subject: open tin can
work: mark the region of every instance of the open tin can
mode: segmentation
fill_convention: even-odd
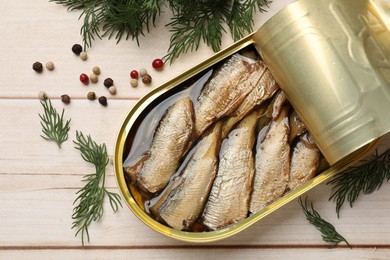
[[[321,1],[299,0],[289,5],[274,16],[257,31],[218,53],[179,76],[154,89],[140,100],[129,112],[120,129],[114,150],[114,165],[118,184],[123,197],[130,208],[138,218],[151,228],[169,237],[189,242],[210,242],[231,236],[249,227],[267,215],[366,156],[380,142],[381,136],[390,131],[390,117],[387,113],[390,108],[390,6],[388,2],[372,0],[325,0]],[[238,222],[214,231],[183,231],[172,228],[157,221],[146,210],[143,199],[138,191],[125,177],[124,168],[128,161],[140,155],[132,147],[144,147],[146,151],[153,136],[153,132],[164,111],[183,95],[193,95],[192,100],[197,98],[199,86],[206,81],[212,68],[236,53],[248,49],[255,51],[266,64],[291,105],[307,128],[329,166],[310,180],[253,214]]]

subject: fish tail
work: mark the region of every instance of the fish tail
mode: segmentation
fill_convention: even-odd
[[[140,173],[145,163],[150,157],[150,152],[145,152],[140,158],[140,159],[130,166],[124,168],[124,171],[125,179],[133,184],[135,184],[137,181],[138,176]]]

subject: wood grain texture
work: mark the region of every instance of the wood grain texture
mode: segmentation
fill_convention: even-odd
[[[206,244],[196,244],[177,241],[157,233],[142,223],[125,205],[117,214],[113,215],[107,201],[105,205],[105,213],[100,223],[93,223],[90,228],[91,242],[82,248],[80,237],[74,237],[75,231],[71,229],[73,204],[77,191],[83,186],[82,177],[95,169],[84,161],[72,143],[76,129],[90,135],[97,143],[106,143],[109,155],[113,154],[116,136],[122,121],[138,99],[157,86],[178,75],[212,55],[208,48],[203,47],[196,53],[185,55],[177,62],[159,72],[151,69],[151,62],[154,58],[164,56],[168,47],[170,34],[164,26],[169,20],[167,15],[163,17],[145,38],[141,37],[141,48],[131,41],[116,42],[105,39],[96,41],[88,52],[89,58],[85,63],[71,52],[71,46],[80,41],[79,30],[82,21],[78,21],[79,12],[67,12],[65,8],[45,0],[28,1],[14,0],[2,4],[3,14],[0,18],[0,61],[1,88],[0,94],[0,259],[172,259],[287,259],[388,259],[390,255],[390,183],[385,183],[380,190],[370,195],[361,196],[352,209],[346,204],[341,211],[341,219],[336,218],[335,203],[327,201],[331,193],[330,187],[325,184],[318,185],[307,194],[322,217],[334,224],[336,228],[353,246],[352,251],[343,244],[331,250],[323,241],[319,232],[307,222],[301,209],[296,200],[283,207],[246,230],[228,239]],[[43,112],[42,108],[36,96],[40,90],[45,90],[58,110],[65,109],[65,118],[72,118],[69,138],[60,150],[55,143],[42,140],[38,114]],[[150,88],[141,84],[135,89],[129,85],[129,71],[143,67],[150,71],[154,82]],[[84,72],[89,74],[93,66],[100,66],[102,70],[98,84],[82,85],[78,78],[80,73]],[[258,27],[290,1],[274,1],[269,12],[256,17],[254,28]],[[41,74],[35,73],[30,66],[37,60],[42,62],[53,61],[56,67],[52,72],[46,70]],[[86,100],[87,91],[95,91],[98,96],[105,95],[108,99],[108,107],[103,107],[96,101]],[[105,77],[112,77],[119,93],[112,97],[102,85]],[[113,167],[110,163],[107,168],[107,187],[112,191],[118,191],[114,175]],[[67,93],[73,98],[69,105],[64,105],[60,100],[60,95]],[[390,147],[390,135],[387,135],[379,148],[380,152]],[[231,39],[225,34],[223,43],[224,47],[232,43]]]
[[[290,249],[269,249],[265,248],[251,249],[228,248],[212,249],[208,248],[200,249],[197,248],[193,249],[189,248],[181,250],[173,249],[140,249],[131,250],[127,249],[120,249],[116,250],[108,249],[91,249],[81,251],[76,249],[32,250],[23,250],[18,252],[12,251],[0,251],[0,257],[4,259],[13,259],[16,257],[26,257],[56,259],[73,259],[77,260],[92,259],[97,259],[96,255],[107,256],[112,260],[121,259],[290,259],[294,260],[307,259],[317,259],[321,260],[334,259],[346,259],[350,258],[358,260],[365,259],[388,259],[390,256],[390,251],[387,249],[378,249],[374,248],[362,249],[344,249],[332,250],[324,248]]]

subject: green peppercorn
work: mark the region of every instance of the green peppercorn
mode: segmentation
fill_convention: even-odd
[[[92,72],[97,75],[100,75],[101,72],[100,67],[96,66],[92,68]]]
[[[87,99],[91,100],[95,100],[96,99],[96,95],[95,92],[94,92],[90,91],[92,92],[88,92],[87,97]]]

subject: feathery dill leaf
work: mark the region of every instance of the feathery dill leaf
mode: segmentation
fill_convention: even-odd
[[[64,121],[64,108],[60,116],[52,105],[50,99],[45,99],[47,100],[41,101],[41,105],[43,106],[44,110],[44,114],[38,114],[41,119],[41,123],[43,135],[40,136],[46,140],[55,141],[60,149],[62,143],[67,140],[70,128],[69,126],[71,119]]]
[[[253,16],[256,11],[264,12],[264,6],[267,6],[271,2],[267,0],[248,0],[242,1],[236,0],[230,1],[216,0],[193,1],[183,0],[168,0],[170,7],[173,12],[173,16],[168,26],[172,28],[169,30],[173,33],[170,39],[170,44],[167,55],[163,56],[163,60],[171,62],[182,54],[191,51],[195,51],[200,47],[201,40],[209,46],[215,52],[219,51],[221,47],[223,34],[226,33],[223,25],[227,23],[234,41],[238,40],[253,30]]]
[[[147,0],[143,1],[135,0],[49,0],[52,2],[68,7],[68,10],[82,10],[82,12],[78,19],[83,20],[83,24],[80,31],[84,45],[84,50],[92,46],[92,41],[95,40],[95,36],[100,39],[106,35],[110,38],[114,37],[118,42],[124,37],[127,39],[131,37],[134,41],[134,39],[139,43],[138,36],[144,34],[142,30],[146,27],[147,31],[149,31],[149,23],[154,23],[157,17],[160,13],[160,7],[164,1],[162,0]]]
[[[267,0],[247,0],[243,1],[237,0],[233,0],[232,3],[230,12],[227,18],[227,23],[230,29],[232,37],[236,41],[238,40],[247,34],[252,32],[254,23],[253,22],[253,16],[257,10],[260,12],[265,12],[264,7],[268,7],[271,2]]]
[[[351,208],[361,193],[365,194],[369,194],[380,188],[384,181],[389,181],[390,177],[390,149],[380,155],[376,152],[371,159],[360,165],[351,167],[333,177],[327,184],[332,185],[332,194],[329,199],[336,202],[336,210],[338,217],[342,206],[347,199]]]
[[[81,237],[83,246],[86,236],[88,243],[90,239],[88,228],[93,221],[98,222],[101,218],[103,214],[103,204],[106,195],[109,199],[110,205],[114,213],[117,212],[120,206],[122,207],[119,195],[109,191],[105,188],[106,166],[109,161],[105,144],[98,145],[90,136],[85,137],[82,132],[76,131],[76,141],[73,141],[76,146],[74,147],[79,150],[83,159],[95,166],[95,173],[89,174],[84,176],[83,179],[85,186],[76,193],[78,195],[73,204],[77,204],[74,208],[72,216],[73,224],[72,229],[77,227],[76,237],[81,231]]]
[[[182,1],[172,1],[173,14],[172,21],[167,25],[172,28],[169,30],[173,33],[170,39],[170,46],[168,50],[168,54],[162,59],[172,61],[183,53],[190,51],[195,51],[199,48],[201,40],[213,49],[214,53],[219,50],[222,42],[222,33],[225,31],[222,25],[227,14],[228,16],[228,11],[224,5],[218,3],[226,1],[218,1],[208,4],[208,2],[204,3],[200,1],[195,1],[190,5],[183,4]],[[220,6],[215,10],[215,6]]]
[[[137,1],[131,0],[113,1],[109,1],[105,10],[103,10],[104,14],[103,36],[108,36],[109,39],[114,36],[118,43],[124,36],[126,40],[130,38],[137,41],[138,46],[139,44],[139,36],[144,34],[144,27],[148,32],[150,22],[154,25],[156,18],[160,13],[160,0]]]
[[[298,201],[303,210],[307,220],[314,226],[316,227],[316,229],[320,231],[322,235],[322,239],[326,242],[331,243],[335,246],[339,243],[344,241],[350,248],[352,248],[345,238],[338,233],[333,225],[330,223],[321,218],[319,214],[314,208],[312,202],[310,208],[308,208],[307,197],[306,197],[304,202],[303,203],[301,196]]]
[[[224,25],[229,27],[232,37],[235,41],[253,31],[253,16],[256,11],[263,12],[271,2],[270,0],[200,0],[196,1],[190,0],[76,0],[51,0],[49,1],[66,6],[70,10],[83,10],[79,18],[84,21],[80,31],[82,36],[85,49],[91,47],[93,39],[103,37],[114,38],[119,42],[122,38],[136,40],[139,46],[139,36],[144,34],[144,30],[149,31],[149,25],[154,24],[161,13],[161,7],[166,4],[172,11],[171,23],[167,24],[172,34],[168,50],[163,59],[171,62],[182,54],[191,51],[196,51],[202,42],[209,46],[215,52],[220,51],[223,33],[226,33]]]

